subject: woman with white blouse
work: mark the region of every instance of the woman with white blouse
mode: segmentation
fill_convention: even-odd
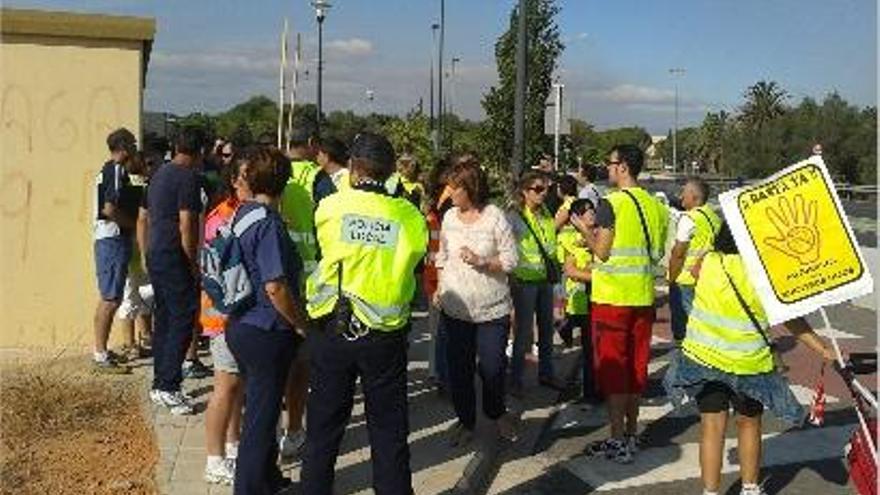
[[[515,436],[514,425],[506,410],[504,385],[507,365],[506,347],[512,306],[507,274],[517,265],[517,251],[512,230],[503,211],[488,202],[488,187],[485,173],[473,158],[468,157],[455,163],[448,176],[454,206],[444,216],[441,229],[437,266],[439,270],[439,288],[434,302],[439,305],[448,337],[447,358],[452,399],[459,421],[453,429],[452,444],[457,447],[471,442],[476,421],[476,397],[473,375],[478,371],[482,381],[482,397],[483,411],[489,419],[495,421],[502,437],[513,441]]]

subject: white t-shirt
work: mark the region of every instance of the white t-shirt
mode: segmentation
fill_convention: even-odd
[[[598,205],[599,199],[601,195],[597,187],[593,184],[589,184],[580,189],[578,193],[578,199],[585,199],[589,200],[592,204],[594,208]]]
[[[677,242],[685,243],[689,243],[693,237],[696,229],[696,225],[692,218],[687,213],[682,213],[679,217],[676,230],[676,236],[675,238]]]

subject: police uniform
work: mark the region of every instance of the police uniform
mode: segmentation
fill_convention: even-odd
[[[428,234],[424,218],[406,199],[389,196],[382,183],[362,180],[359,184],[324,198],[315,213],[317,238],[322,257],[306,284],[307,311],[319,328],[308,335],[311,361],[310,390],[307,408],[309,423],[302,475],[303,491],[308,495],[332,493],[335,464],[340,442],[351,414],[356,380],[360,377],[365,397],[367,427],[370,435],[374,490],[380,494],[412,494],[409,462],[406,376],[407,364],[407,334],[410,327],[410,304],[416,288],[414,269],[426,253]]]
[[[688,211],[684,214],[694,226],[693,235],[689,242],[685,261],[680,273],[674,282],[670,284],[670,321],[673,334],[676,341],[680,341],[684,338],[688,315],[692,305],[696,280],[691,272],[698,259],[708,253],[712,247],[716,236],[723,224],[723,220],[707,205],[702,205]]]

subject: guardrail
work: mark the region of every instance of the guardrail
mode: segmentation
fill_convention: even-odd
[[[851,201],[876,201],[878,196],[878,187],[876,184],[868,185],[858,185],[846,183],[837,183],[835,186],[837,192],[841,199]],[[737,188],[749,185],[758,181],[754,179],[741,179],[704,177],[715,193],[722,193]],[[652,174],[654,181],[674,181],[680,183],[684,182],[686,176],[667,174]]]

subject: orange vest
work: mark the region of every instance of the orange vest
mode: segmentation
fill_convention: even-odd
[[[227,316],[214,309],[212,301],[205,291],[202,291],[200,300],[201,306],[199,321],[204,335],[213,336],[224,332],[227,320]],[[205,218],[205,233],[204,238],[206,244],[216,236],[216,230],[220,225],[230,222],[240,204],[234,196],[218,204]]]
[[[423,272],[423,290],[426,296],[430,299],[436,291],[438,287],[438,271],[435,263],[436,257],[440,247],[440,234],[441,224],[440,215],[437,210],[432,209],[426,216],[429,233],[428,251]]]

